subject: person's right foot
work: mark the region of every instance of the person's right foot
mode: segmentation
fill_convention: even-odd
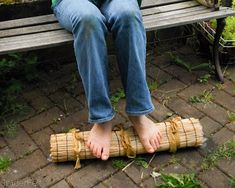
[[[159,129],[152,120],[151,120],[144,115],[140,116],[129,116],[130,121],[133,123],[133,126],[139,137],[142,144],[147,152],[152,153],[156,151],[160,146],[161,138],[161,134]]]
[[[98,158],[100,158],[103,160],[107,160],[109,156],[109,152],[110,144],[111,140],[112,126],[111,122],[104,122],[106,123],[98,124],[94,124],[90,132],[90,134],[86,144],[87,146],[90,150],[92,154]]]

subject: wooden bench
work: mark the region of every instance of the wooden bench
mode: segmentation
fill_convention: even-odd
[[[217,19],[217,27],[216,34],[213,46],[213,60],[218,78],[223,82],[223,74],[221,70],[218,54],[219,42],[220,37],[225,24],[224,19],[228,16],[235,15],[235,11],[231,10],[231,0],[226,0],[227,7],[217,7],[217,0],[214,8],[207,8],[201,5],[194,0],[143,0],[141,9],[146,31],[150,31],[177,26],[195,23],[197,22],[206,21],[214,18]],[[73,42],[72,34],[61,28],[53,14],[49,15],[46,15],[6,21],[0,22],[0,55],[15,52],[20,52],[57,46],[67,44]]]

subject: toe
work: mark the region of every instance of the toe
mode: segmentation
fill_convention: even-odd
[[[103,160],[107,160],[109,157],[109,151],[108,147],[104,147],[102,150],[101,159]]]
[[[90,148],[90,145],[91,143],[89,139],[86,143],[86,147]]]
[[[101,152],[102,148],[100,147],[97,148],[96,157],[99,158],[101,157]]]
[[[97,156],[97,151],[98,147],[96,145],[93,147],[92,154],[95,156]]]
[[[150,141],[147,139],[143,139],[142,142],[144,147],[148,153],[153,153],[154,151],[154,149],[151,145]]]
[[[150,143],[152,147],[154,150],[154,152],[157,148],[157,146],[154,138],[150,140]]]

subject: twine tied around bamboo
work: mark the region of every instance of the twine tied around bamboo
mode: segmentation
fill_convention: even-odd
[[[79,130],[74,128],[75,129],[72,129],[68,132],[71,132],[73,135],[73,143],[74,147],[73,150],[74,148],[74,153],[76,157],[76,163],[74,169],[78,169],[81,168],[80,159],[81,143],[82,138],[81,138],[79,134]]]
[[[120,127],[120,133],[121,143],[126,153],[126,156],[129,158],[134,158],[136,157],[136,153],[133,148],[130,141],[130,137],[127,132],[122,128],[124,127]]]
[[[180,146],[180,138],[178,132],[178,127],[179,129],[178,123],[181,119],[181,117],[177,117],[173,118],[173,119],[169,121],[170,125],[169,141],[169,151],[175,153]]]

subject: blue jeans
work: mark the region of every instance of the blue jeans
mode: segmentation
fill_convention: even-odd
[[[111,120],[115,114],[112,108],[109,94],[108,73],[107,48],[105,39],[108,32],[111,32],[114,40],[116,49],[118,64],[120,70],[121,78],[126,97],[126,114],[133,116],[145,115],[153,111],[154,107],[151,101],[151,96],[147,85],[146,78],[145,57],[146,59],[146,35],[143,24],[140,10],[138,5],[137,0],[107,0],[99,7],[95,6],[90,0],[62,0],[57,3],[53,9],[55,15],[59,21],[60,25],[72,33],[74,38],[74,48],[78,69],[83,83],[88,105],[89,115],[89,122],[94,123],[102,123]]]

